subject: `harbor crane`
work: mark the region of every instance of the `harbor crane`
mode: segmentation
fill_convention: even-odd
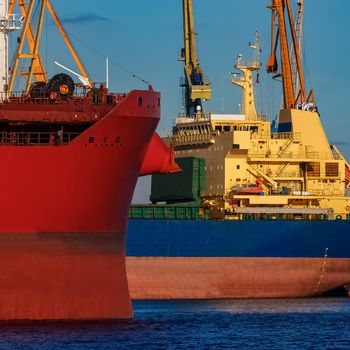
[[[183,0],[183,24],[184,46],[181,51],[180,58],[184,63],[184,71],[185,79],[182,86],[184,87],[184,95],[186,116],[193,116],[197,113],[202,111],[202,101],[211,99],[211,85],[209,81],[205,79],[202,69],[200,65],[196,48],[196,35],[194,25],[193,5],[192,0]]]
[[[271,54],[266,67],[268,73],[278,73],[278,65],[276,55],[277,47],[279,42],[280,48],[281,72],[275,75],[282,77],[284,102],[283,104],[285,109],[294,108],[299,105],[311,102],[314,107],[314,97],[312,89],[307,97],[302,66],[300,48],[300,35],[297,33],[302,31],[303,1],[297,0],[299,8],[299,14],[297,17],[297,25],[294,24],[290,0],[272,0],[271,5],[267,7],[272,10],[271,35]],[[290,35],[292,39],[292,49],[289,51],[288,34],[287,28],[289,28]],[[276,18],[278,30],[275,35],[275,24]]]
[[[42,0],[41,2],[34,0],[29,1],[19,0],[11,0],[8,4],[8,14],[12,15],[16,2],[20,9],[24,21],[20,39],[15,54],[13,66],[11,67],[10,78],[7,91],[10,95],[12,93],[16,77],[25,75],[26,79],[25,91],[28,93],[33,83],[33,81],[45,85],[47,79],[40,54],[39,49],[40,41],[42,33],[44,19],[46,10],[49,12],[72,56],[78,68],[81,75],[85,78],[88,87],[92,87],[92,83],[84,66],[74,48],[49,0]],[[39,17],[37,27],[33,28],[32,22],[35,6],[39,6],[40,3]],[[30,60],[29,70],[18,72],[21,59],[22,60]],[[28,51],[24,53],[24,39],[26,39],[28,43]]]

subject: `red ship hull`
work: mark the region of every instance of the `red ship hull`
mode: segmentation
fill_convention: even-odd
[[[125,231],[128,208],[147,148],[159,120],[159,93],[151,91],[131,91],[120,104],[67,145],[53,146],[48,145],[28,146],[2,145],[0,149],[1,166],[0,183],[1,198],[0,205],[0,320],[29,319],[33,320],[48,319],[80,319],[125,318],[133,316],[125,271]]]
[[[136,300],[149,299],[180,299],[229,298],[270,298],[307,297],[319,295],[343,285],[345,281],[350,281],[350,259],[336,258],[327,260],[327,273],[321,273],[325,258],[205,258],[127,257],[127,268],[131,297]]]

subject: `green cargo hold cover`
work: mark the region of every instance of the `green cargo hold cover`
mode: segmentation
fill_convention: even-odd
[[[173,174],[158,174],[152,175],[151,195],[150,199],[152,203],[165,202],[168,204],[186,203],[197,206],[200,204],[200,193],[205,190],[205,160],[201,158],[191,157],[187,157],[185,158],[176,158],[176,161],[182,169],[182,172]]]

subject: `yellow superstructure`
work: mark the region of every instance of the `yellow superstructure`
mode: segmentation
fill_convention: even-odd
[[[253,71],[261,68],[257,56],[250,64],[244,64],[240,55],[235,67],[241,71],[241,77],[235,76],[229,81],[242,88],[242,114],[235,115],[198,113],[193,118],[177,118],[172,141],[175,146],[175,157],[192,156],[206,158],[206,191],[202,193],[202,204],[208,206],[220,216],[235,219],[242,219],[246,214],[284,216],[293,215],[308,216],[314,218],[321,216],[331,219],[345,219],[350,212],[350,165],[336,147],[329,144],[319,116],[312,102],[297,103],[294,108],[282,109],[279,118],[279,131],[271,131],[271,124],[267,117],[257,114],[255,107],[253,81]]]

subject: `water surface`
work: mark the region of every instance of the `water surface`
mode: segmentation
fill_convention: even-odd
[[[350,349],[350,298],[317,298],[311,299],[234,300],[180,301],[150,301],[134,302],[134,320],[95,322],[6,324],[0,325],[0,349],[126,349],[130,350],[147,349],[299,349]]]

